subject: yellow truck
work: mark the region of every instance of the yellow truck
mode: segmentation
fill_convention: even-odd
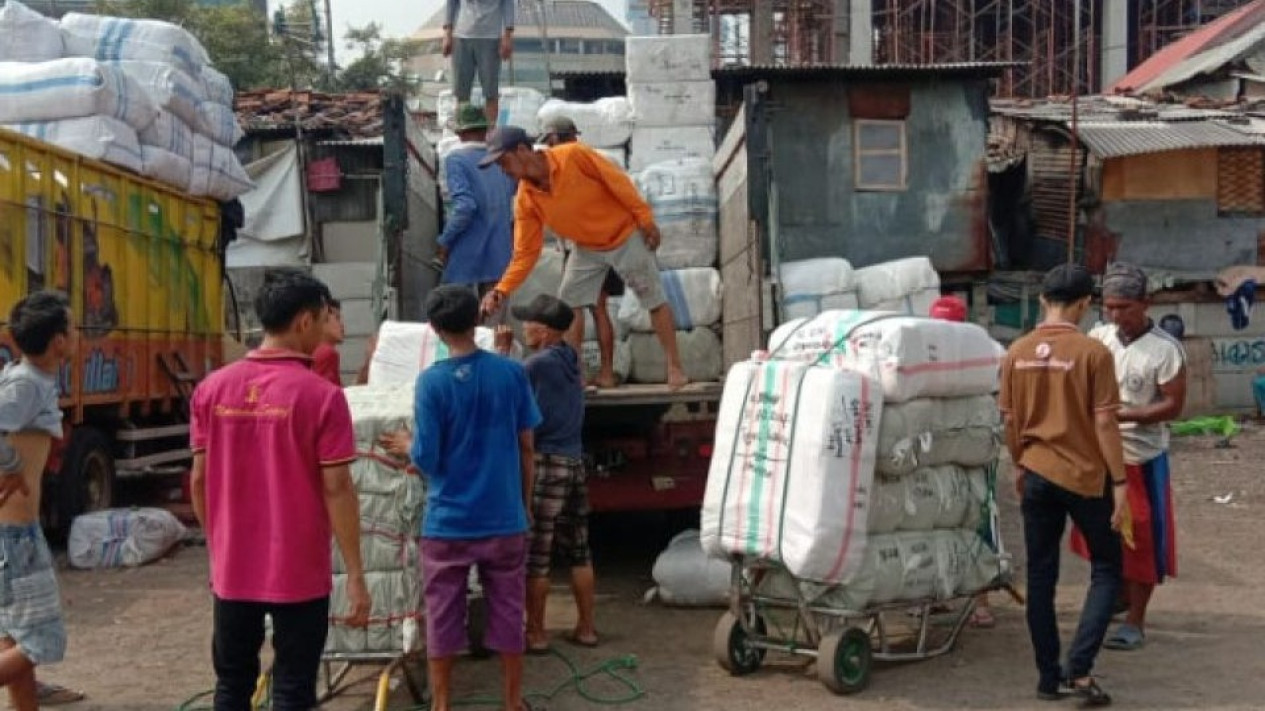
[[[188,466],[188,399],[197,380],[223,362],[223,266],[220,242],[220,207],[212,201],[191,197],[173,188],[0,128],[0,323],[6,322],[12,305],[24,295],[42,289],[57,289],[69,296],[81,334],[74,355],[59,375],[65,431],[45,474],[44,521],[52,531],[65,531],[75,515],[111,505],[116,477],[178,473]],[[6,329],[0,335],[0,365],[18,357]]]

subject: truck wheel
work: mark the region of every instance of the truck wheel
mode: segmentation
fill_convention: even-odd
[[[49,528],[61,534],[67,533],[74,518],[84,513],[109,508],[113,500],[115,473],[114,461],[108,437],[102,431],[89,427],[81,427],[73,430],[65,452],[56,490],[56,500],[50,503],[50,517]]]

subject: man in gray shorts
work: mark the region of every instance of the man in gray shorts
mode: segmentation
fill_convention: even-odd
[[[544,226],[570,239],[576,245],[565,265],[558,297],[575,309],[575,318],[566,340],[579,352],[583,338],[583,311],[596,303],[609,270],[614,270],[650,313],[653,326],[667,359],[667,385],[677,390],[689,382],[679,358],[673,314],[664,293],[654,252],[660,244],[660,233],[652,211],[625,173],[585,143],[573,142],[537,151],[522,127],[499,127],[487,136],[487,153],[480,166],[499,165],[510,177],[520,181],[515,203],[514,254],[500,282],[483,300],[483,313],[497,313],[507,296],[526,281],[542,251]]]
[[[447,0],[442,48],[443,56],[451,56],[454,92],[458,107],[470,103],[473,84],[476,72],[484,98],[484,110],[489,122],[496,124],[499,110],[499,75],[501,61],[509,59],[512,54],[515,17],[515,0]]]

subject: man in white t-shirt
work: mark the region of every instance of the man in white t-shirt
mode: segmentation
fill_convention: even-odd
[[[1126,620],[1104,640],[1105,649],[1136,650],[1144,644],[1146,610],[1154,589],[1168,577],[1176,575],[1176,539],[1168,457],[1169,435],[1166,423],[1181,416],[1186,394],[1185,352],[1179,341],[1148,318],[1147,275],[1135,265],[1113,264],[1102,277],[1103,313],[1109,323],[1095,327],[1089,334],[1104,344],[1114,357],[1122,407],[1118,412],[1127,474],[1127,494],[1133,521],[1133,547],[1125,545],[1123,552],[1123,602],[1129,606]],[[1084,542],[1074,531],[1072,549],[1084,556]]]

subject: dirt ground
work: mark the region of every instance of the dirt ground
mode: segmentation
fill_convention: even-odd
[[[1260,674],[1265,613],[1259,608],[1265,565],[1261,518],[1265,510],[1265,429],[1249,428],[1224,449],[1211,437],[1175,441],[1174,478],[1179,521],[1180,579],[1162,587],[1154,598],[1147,647],[1132,653],[1104,651],[1097,672],[1122,709],[1258,709],[1265,706],[1265,674]],[[171,711],[194,693],[210,688],[210,615],[204,549],[190,546],[161,562],[138,570],[95,572],[62,571],[61,577],[68,613],[71,647],[65,663],[41,671],[41,678],[83,689],[91,697],[73,708],[91,710]],[[586,669],[616,656],[635,655],[638,667],[629,673],[646,694],[628,709],[721,711],[762,711],[788,705],[805,711],[840,708],[842,701],[828,692],[803,664],[772,654],[764,669],[749,677],[731,678],[712,660],[711,638],[720,610],[679,610],[641,604],[653,559],[679,522],[659,516],[616,516],[596,521],[594,535],[599,567],[601,649],[580,651],[559,641],[559,648]],[[927,662],[877,666],[869,689],[845,701],[849,709],[1048,709],[1059,705],[1034,701],[1035,675],[1021,607],[996,594],[997,628],[965,631],[953,653]],[[1066,555],[1059,602],[1065,638],[1069,637],[1085,586],[1086,564]],[[476,698],[497,692],[496,662],[463,660],[457,670],[459,695]],[[555,687],[570,676],[557,658],[528,659],[527,686],[535,691]],[[1022,582],[1021,542],[1013,487],[1006,486],[1001,495],[1007,547],[1015,553]],[[572,619],[563,587],[558,585],[550,610],[550,628],[559,636],[569,629]],[[342,710],[371,709],[369,686],[359,686],[324,708]],[[567,689],[547,704],[550,709],[569,711],[596,707]],[[588,690],[596,695],[620,695],[624,689],[594,678]],[[403,688],[396,690],[392,709],[411,707]]]

